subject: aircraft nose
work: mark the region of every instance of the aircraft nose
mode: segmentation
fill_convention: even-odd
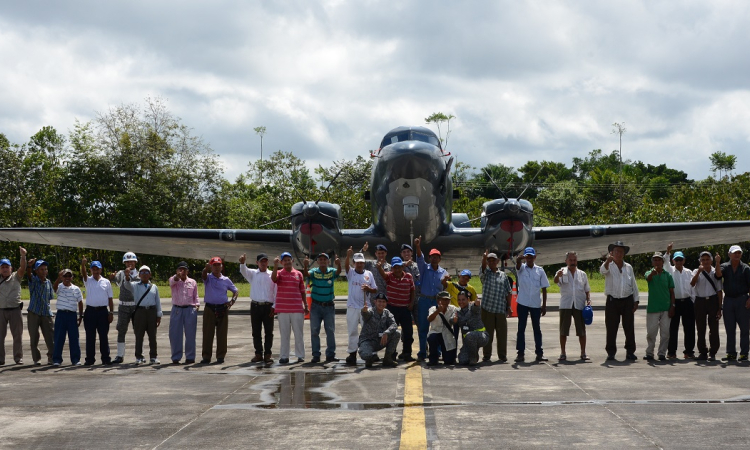
[[[316,203],[312,202],[307,202],[303,207],[303,213],[306,217],[311,218],[315,217],[318,213],[320,208],[319,207]]]
[[[520,205],[518,201],[514,199],[511,199],[506,203],[507,211],[513,214],[517,214],[518,213],[520,209]]]

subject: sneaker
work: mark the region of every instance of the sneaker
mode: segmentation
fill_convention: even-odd
[[[146,359],[144,358],[137,358],[136,360],[136,364],[144,364],[146,363]]]
[[[670,354],[665,357],[671,360],[672,359],[677,359],[677,356],[674,354]],[[685,358],[686,359],[688,359],[686,355]]]
[[[633,353],[630,353],[626,355],[626,359],[631,360],[637,360],[637,356]]]
[[[34,361],[33,364],[33,365],[38,366],[42,365],[41,364],[41,361],[37,360],[38,361]]]
[[[546,362],[549,360],[543,355],[537,355],[535,359],[537,363],[538,362]]]
[[[15,364],[20,365],[24,364],[23,363],[23,360],[21,359],[18,360],[17,361],[16,359]]]
[[[301,358],[301,357],[297,359],[297,363],[303,363],[305,362],[304,358]]]
[[[524,354],[518,354],[518,355],[515,360],[515,362],[524,362],[525,360]]]
[[[666,361],[667,359],[668,358],[664,355],[658,355],[659,362],[660,361]],[[675,358],[676,360],[676,357]]]
[[[425,361],[426,360],[425,357],[421,356],[418,355],[417,359],[417,363],[418,362],[420,363]]]
[[[581,353],[580,359],[583,361],[588,361],[592,360],[588,356],[587,354],[583,353],[582,355]]]
[[[193,359],[186,359],[185,362],[185,364],[194,364],[195,362],[195,360]]]
[[[646,354],[643,358],[643,360],[647,360],[649,361],[654,360],[654,359],[653,355]]]
[[[683,353],[684,359],[693,359],[695,358],[695,354],[693,353]]]
[[[180,360],[172,360],[172,364],[178,365],[180,364]]]
[[[340,359],[335,357],[336,356],[327,356],[325,360],[325,363],[338,362],[340,361]]]
[[[715,361],[716,359],[716,358],[715,354],[711,354],[707,357],[707,361]]]
[[[83,364],[79,361],[75,363],[74,362],[73,366],[80,366]]]
[[[311,358],[311,363],[316,364],[314,363],[319,363],[321,361],[320,356],[313,356],[312,360]]]
[[[54,362],[52,365],[56,367],[58,367],[62,364],[60,363]]]
[[[287,364],[289,363],[289,359],[287,358],[280,358],[279,361],[280,364]]]
[[[354,366],[358,365],[357,364],[357,361],[356,352],[354,352],[349,354],[345,361],[347,365]]]
[[[727,354],[725,358],[721,359],[723,360],[730,361],[735,361],[736,359],[736,354]]]
[[[150,358],[150,363],[153,364],[160,364],[160,360],[159,360],[156,358]],[[179,361],[178,362],[179,364]]]
[[[122,356],[118,356],[111,362],[114,364],[120,364],[124,362],[124,358]]]
[[[251,359],[251,363],[254,363],[263,362],[263,357],[260,353],[256,353],[254,357],[254,358]]]
[[[743,355],[739,355],[739,358],[738,356],[737,361],[744,362],[748,361],[748,355],[741,354]]]

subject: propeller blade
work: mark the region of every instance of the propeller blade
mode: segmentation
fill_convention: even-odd
[[[279,219],[260,225],[259,228],[274,224],[285,220],[289,220],[302,214],[300,213],[296,213],[298,214],[293,214],[289,216]]]
[[[490,181],[498,190],[505,201],[509,201],[507,196],[504,192],[495,182],[492,178],[488,171],[485,168],[484,171],[486,175]]]
[[[528,183],[517,199],[520,201],[523,195],[534,182],[544,168],[544,164],[541,164],[539,169],[536,174],[532,179],[530,183]]]
[[[328,192],[330,188],[334,183],[339,176],[342,172],[343,172],[344,168],[343,165],[336,174],[323,192],[315,203],[317,205],[321,200]]]

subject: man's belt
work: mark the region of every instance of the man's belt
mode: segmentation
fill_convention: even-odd
[[[257,305],[261,306],[272,305],[272,302],[266,301],[261,301],[251,300],[251,304]]]
[[[692,301],[690,297],[686,297],[688,298],[676,298],[675,301],[685,301],[690,300]]]
[[[708,300],[717,299],[718,299],[718,295],[716,294],[709,296],[696,296],[696,299],[700,299],[708,301]]]
[[[171,305],[174,307],[181,308],[194,308],[197,306],[195,305],[173,305],[175,304]]]
[[[119,304],[121,306],[135,306],[135,301],[128,302],[120,301]]]
[[[18,309],[22,309],[23,305],[23,303],[22,303],[18,305],[19,306],[8,308],[0,308],[0,310],[3,310],[10,311]]]
[[[626,300],[633,299],[633,295],[627,296],[628,297],[618,298],[614,297],[610,295],[609,298],[613,300],[622,301]]]
[[[225,303],[230,303],[229,301],[227,302],[222,304],[206,303],[204,304],[208,307],[212,309],[216,308],[217,307],[221,307],[225,305],[227,304]]]
[[[334,301],[329,301],[323,302],[315,300],[312,300],[312,303],[321,306],[330,307],[335,306],[334,303]]]
[[[85,308],[95,310],[107,309],[109,307],[107,306],[88,306]]]
[[[155,309],[156,307],[155,305],[152,305],[148,306],[141,306],[138,308],[147,310],[151,309]]]

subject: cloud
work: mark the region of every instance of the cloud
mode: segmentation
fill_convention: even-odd
[[[388,130],[400,125],[424,125],[424,118],[436,110],[456,115],[448,148],[461,160],[479,168],[493,162],[519,167],[529,159],[565,162],[599,147],[608,153],[620,145],[610,124],[624,121],[623,154],[627,158],[682,169],[693,179],[709,176],[708,156],[716,150],[738,155],[738,171],[750,171],[750,159],[744,157],[750,135],[747,129],[750,62],[744,43],[749,41],[750,4],[738,1],[705,2],[627,1],[605,2],[470,2],[300,1],[288,2],[50,2],[17,2],[5,7],[0,23],[0,57],[5,63],[0,75],[0,130],[14,142],[24,142],[42,126],[51,125],[65,132],[76,119],[88,120],[114,104],[141,102],[147,95],[167,98],[169,109],[202,136],[225,161],[228,179],[246,170],[247,162],[259,157],[259,140],[252,128],[265,125],[264,152],[293,151],[312,166],[368,153]]]

